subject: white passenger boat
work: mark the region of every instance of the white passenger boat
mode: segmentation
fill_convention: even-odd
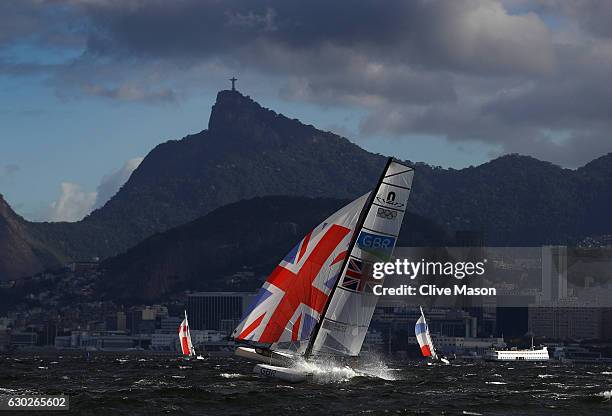
[[[535,348],[533,344],[533,337],[532,339],[532,345],[530,349],[525,349],[521,350],[517,349],[501,350],[493,350],[484,358],[489,361],[548,361],[550,358],[547,346],[542,346],[539,348]]]

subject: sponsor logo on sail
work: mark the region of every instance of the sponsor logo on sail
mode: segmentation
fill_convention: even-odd
[[[389,191],[386,196],[380,194],[376,196],[376,201],[379,203],[385,204],[392,207],[398,208],[402,208],[406,205],[402,202],[397,202],[396,199],[396,193],[393,191]]]

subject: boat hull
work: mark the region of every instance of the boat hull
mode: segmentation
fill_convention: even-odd
[[[311,374],[298,370],[284,367],[265,364],[257,364],[252,371],[256,374],[271,378],[274,378],[293,383],[304,382]]]
[[[254,348],[246,347],[238,347],[235,351],[235,355],[252,360],[257,361],[271,365],[281,366],[288,365],[292,362],[293,357],[288,354],[286,354],[274,351],[266,351],[267,354],[263,354],[263,353]]]

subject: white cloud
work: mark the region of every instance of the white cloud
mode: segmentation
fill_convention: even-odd
[[[97,188],[97,196],[94,208],[100,208],[114,195],[129,178],[133,171],[139,166],[143,159],[142,157],[138,157],[129,160],[118,170],[112,173],[106,175],[105,174]]]
[[[49,213],[49,220],[54,222],[61,221],[66,221],[70,222],[77,221],[81,219],[90,212],[94,205],[97,196],[96,192],[85,192],[80,185],[69,182],[62,182],[60,194],[58,200],[51,203]]]
[[[60,194],[57,200],[51,203],[49,207],[46,219],[53,222],[64,221],[73,222],[81,220],[93,210],[102,206],[114,195],[129,178],[131,174],[141,163],[144,158],[141,157],[128,160],[119,170],[103,176],[100,183],[97,187],[97,191],[89,192],[85,190],[78,184],[70,182],[62,182],[60,188]]]

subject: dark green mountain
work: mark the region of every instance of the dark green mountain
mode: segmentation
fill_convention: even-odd
[[[376,179],[385,162],[383,157],[369,153],[339,136],[321,131],[261,107],[251,99],[233,91],[220,91],[211,113],[208,130],[174,141],[163,143],[152,150],[122,188],[107,204],[77,224],[39,224],[50,240],[59,240],[63,249],[72,257],[87,258],[94,256],[106,257],[122,251],[153,234],[195,219],[218,207],[247,198],[268,195],[300,195],[318,197],[350,198],[365,193]]]
[[[44,268],[57,266],[67,261],[67,257],[53,246],[40,239],[32,225],[14,212],[0,193],[0,282],[24,275],[33,274]]]
[[[220,91],[211,113],[208,129],[180,140],[166,142],[153,149],[117,194],[104,206],[78,223],[29,223],[21,220],[21,230],[37,242],[34,254],[9,267],[10,239],[0,236],[0,278],[19,277],[66,258],[87,259],[95,256],[106,258],[122,252],[150,236],[196,219],[219,207],[244,199],[268,195],[285,195],[352,199],[370,189],[384,166],[385,157],[365,151],[346,139],[288,118],[262,107],[251,99],[233,91]],[[612,218],[609,214],[612,198],[612,153],[573,171],[528,157],[513,155],[505,156],[479,166],[459,170],[437,168],[418,163],[409,207],[410,211],[428,218],[450,231],[467,229],[482,232],[487,243],[494,245],[537,245],[545,243],[570,243],[589,235],[612,233]]]
[[[349,202],[348,200],[279,196],[270,196],[241,201],[215,210],[205,216],[194,221],[148,238],[127,252],[107,260],[101,264],[106,273],[100,283],[100,290],[108,298],[123,302],[148,302],[166,298],[171,294],[186,290],[255,290],[290,249],[306,234],[329,215]],[[450,239],[446,232],[430,221],[414,214],[409,214],[404,221],[399,243],[403,245],[445,245]]]

